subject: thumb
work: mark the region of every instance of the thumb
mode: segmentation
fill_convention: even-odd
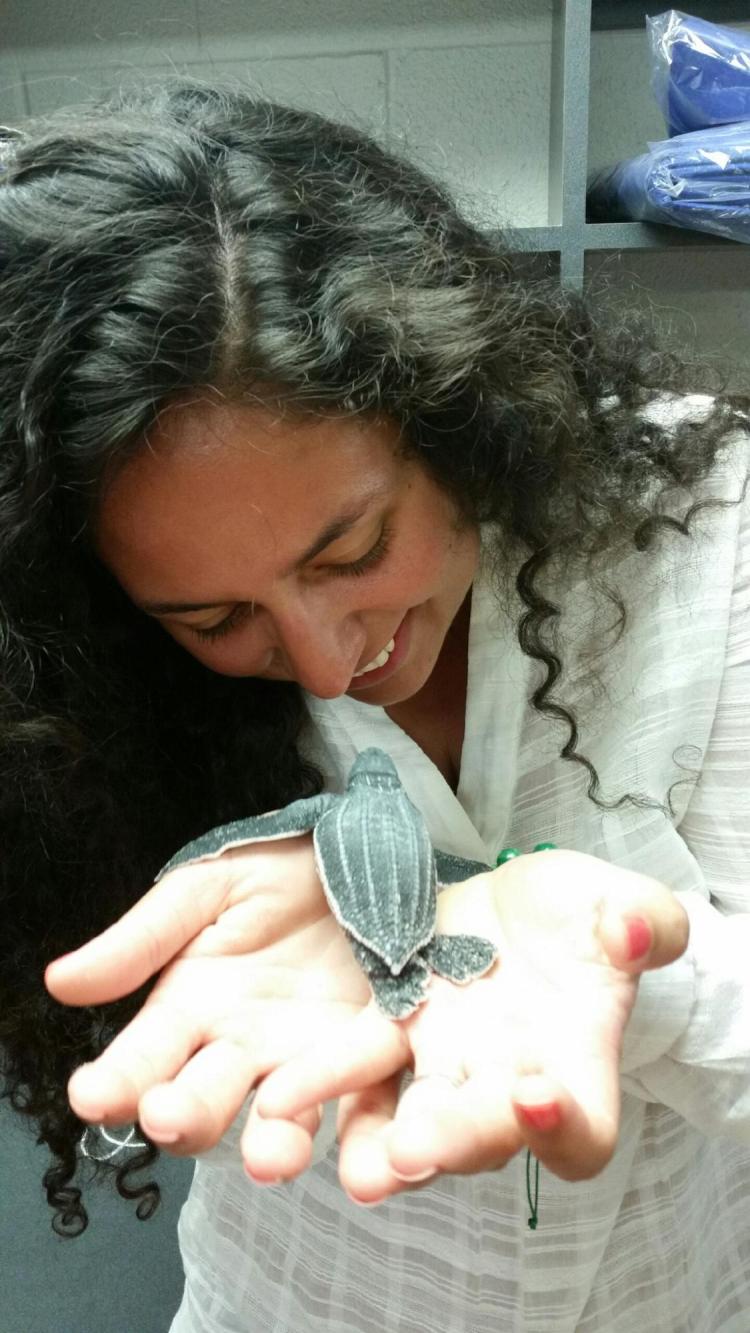
[[[605,906],[599,926],[599,937],[610,961],[614,966],[633,975],[667,966],[681,956],[687,947],[689,936],[689,921],[686,911],[672,891],[660,882],[641,875],[643,886],[627,893],[627,900],[618,903],[610,901]]]
[[[45,972],[45,986],[54,998],[65,1004],[83,1006],[115,1000],[134,991],[164,966],[219,914],[231,885],[226,866],[216,862],[209,865],[198,863],[177,869],[160,881],[118,921],[78,949],[51,962]]]

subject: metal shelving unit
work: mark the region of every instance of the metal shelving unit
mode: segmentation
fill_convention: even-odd
[[[588,139],[591,31],[641,28],[647,13],[655,11],[642,0],[555,0],[552,40],[548,227],[517,228],[512,241],[514,248],[526,252],[544,252],[559,256],[561,283],[579,290],[583,287],[586,252],[605,250],[645,250],[657,248],[706,249],[747,249],[739,243],[705,233],[693,232],[664,225],[634,222],[590,223],[586,222],[586,188],[588,169]],[[719,23],[750,19],[750,0],[691,0],[689,13]]]
[[[645,15],[657,13],[669,8],[670,4],[647,5],[641,0],[593,0],[591,11],[591,30],[617,30],[639,28],[643,26]],[[748,0],[690,0],[688,10],[691,15],[717,23],[747,22],[750,18]]]

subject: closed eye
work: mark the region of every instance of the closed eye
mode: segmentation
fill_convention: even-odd
[[[253,608],[251,604],[245,603],[239,603],[223,620],[216,625],[209,628],[200,628],[192,626],[185,626],[202,641],[211,641],[216,640],[229,633],[253,615]]]
[[[377,540],[363,556],[352,562],[325,566],[325,571],[335,577],[361,576],[379,564],[388,553],[391,539],[391,528],[385,523]],[[188,627],[194,635],[202,641],[214,641],[229,633],[253,615],[254,607],[248,603],[239,603],[221,622],[209,628]]]
[[[384,524],[378,539],[368,552],[357,560],[343,564],[333,564],[326,567],[327,571],[336,576],[360,576],[383,560],[388,552],[391,536],[391,531],[388,525]]]

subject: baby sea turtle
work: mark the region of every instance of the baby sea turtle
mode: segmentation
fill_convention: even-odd
[[[391,758],[380,749],[370,748],[360,753],[353,764],[344,795],[325,793],[293,802],[282,810],[224,825],[187,844],[160,871],[157,880],[180,864],[218,857],[223,851],[250,843],[305,834],[312,830],[316,865],[331,911],[347,935],[357,960],[367,976],[378,1008],[391,1019],[408,1017],[425,999],[431,971],[460,984],[486,973],[498,954],[494,946],[483,938],[467,935],[435,935],[438,881],[447,885],[489,870],[488,866],[433,850],[422,816],[407,796]]]

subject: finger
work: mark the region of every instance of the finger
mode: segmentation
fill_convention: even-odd
[[[615,1098],[608,1110],[585,1108],[559,1083],[545,1075],[524,1078],[514,1088],[512,1099],[519,1129],[526,1146],[552,1173],[568,1182],[593,1178],[609,1163],[616,1147],[619,1127],[619,1099]]]
[[[502,1168],[524,1146],[529,1148],[551,1172],[568,1181],[587,1179],[597,1174],[609,1162],[617,1141],[618,1111],[616,1100],[607,1115],[588,1107],[586,1113],[563,1085],[541,1074],[520,1080],[509,1097],[506,1070],[488,1068],[476,1074],[460,1087],[432,1077],[419,1084],[395,1120],[389,1139],[389,1163],[400,1180],[424,1180],[437,1173],[465,1174]]]
[[[526,1144],[545,1165],[562,1179],[573,1181],[592,1178],[608,1164],[617,1144],[620,1110],[619,1066],[622,1025],[607,1017],[595,1000],[591,1014],[569,1031],[570,1018],[549,1015],[545,1041],[533,1052],[528,1042],[510,1084],[511,1102]],[[627,1016],[635,980],[622,978],[609,1000]]]
[[[423,1179],[438,1172],[469,1173],[502,1167],[519,1148],[521,1139],[515,1117],[509,1101],[507,1071],[487,1066],[465,1081],[433,1072],[416,1080],[403,1095],[389,1138],[389,1162],[399,1178],[409,1181]]]
[[[626,900],[621,904],[609,904],[603,913],[599,928],[599,937],[612,964],[631,974],[662,967],[675,961],[686,949],[689,936],[689,921],[683,906],[670,890],[660,882],[643,878],[643,890],[633,890],[630,884]]]
[[[157,1001],[149,1001],[143,1009],[95,1061],[80,1066],[68,1082],[68,1095],[72,1108],[82,1119],[103,1124],[122,1123],[135,1118],[140,1097],[151,1087],[175,1076],[190,1058],[200,1042],[200,1031],[188,1013]]]
[[[340,1144],[339,1157],[339,1176],[344,1189],[353,1202],[364,1205],[372,1205],[404,1190],[407,1186],[394,1174],[389,1161],[387,1139],[398,1102],[401,1074],[397,1073],[390,1078],[370,1087],[340,1098],[337,1129]]]
[[[308,1054],[294,1058],[267,1076],[257,1094],[258,1113],[265,1118],[291,1118],[308,1107],[379,1082],[404,1066],[409,1058],[408,1040],[400,1024],[385,1018],[371,1002],[359,1015],[343,1024]]]
[[[146,1132],[155,1142],[165,1145],[176,1155],[196,1155],[208,1151],[218,1143],[239,1114],[258,1076],[257,1066],[246,1048],[232,1040],[221,1038],[210,1043],[197,1052],[172,1079],[151,1086],[142,1096],[139,1103],[139,1121]]]
[[[303,1112],[292,1121],[264,1119],[258,1115],[254,1099],[241,1140],[240,1147],[245,1171],[256,1184],[277,1184],[295,1177],[308,1168],[311,1162],[313,1141],[322,1120],[322,1106],[318,1105]]]
[[[206,925],[216,920],[230,887],[230,873],[228,865],[218,862],[178,868],[152,888],[116,923],[77,950],[52,962],[45,971],[45,984],[55,999],[70,1005],[92,1005],[116,999],[136,989],[158,971]]]

